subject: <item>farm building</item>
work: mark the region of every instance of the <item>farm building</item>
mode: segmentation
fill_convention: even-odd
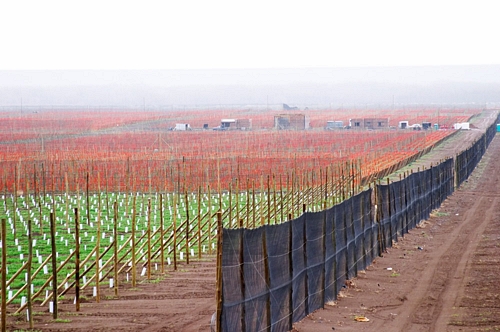
[[[222,119],[221,122],[220,128],[223,130],[237,130],[235,129],[242,130],[246,130],[251,129],[252,125],[252,120],[250,119]]]
[[[329,130],[342,129],[343,127],[343,121],[327,121],[327,125],[326,125],[325,129]]]
[[[351,119],[350,122],[351,129],[389,129],[389,120],[386,118],[364,118],[362,119]]]
[[[400,121],[398,125],[398,128],[401,129],[406,129],[409,125],[409,121]]]
[[[274,127],[279,130],[288,130],[290,129],[299,130],[310,129],[309,122],[309,117],[303,114],[279,114],[274,117]]]

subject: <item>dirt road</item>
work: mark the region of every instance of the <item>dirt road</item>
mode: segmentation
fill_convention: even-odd
[[[446,200],[440,209],[434,212],[429,220],[422,223],[421,227],[415,228],[364,272],[354,280],[354,287],[345,289],[336,303],[314,313],[295,326],[296,331],[302,332],[315,331],[481,331],[500,329],[500,224],[500,164],[498,160],[500,153],[500,137],[495,137],[487,152],[469,180],[450,197]],[[355,316],[367,317],[369,322],[356,322]]]

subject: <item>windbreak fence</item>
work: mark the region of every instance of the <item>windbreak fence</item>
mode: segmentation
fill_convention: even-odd
[[[428,218],[432,210],[436,209],[454,190],[455,184],[460,185],[470,174],[481,158],[495,134],[491,129],[493,124],[480,139],[454,159],[447,159],[438,165],[410,175],[399,181],[384,185],[378,185],[326,210],[313,213],[307,212],[297,218],[278,225],[266,225],[256,229],[223,229],[221,269],[222,289],[216,318],[221,331],[287,331],[293,329],[293,324],[318,309],[324,307],[325,303],[336,300],[339,292],[346,282],[370,265],[377,256],[420,222]]]
[[[481,159],[492,140],[495,136],[496,132],[496,124],[489,127],[484,135],[467,149],[460,154],[456,156],[456,162],[455,160],[456,170],[455,169],[456,176],[456,183],[457,187],[461,185],[470,175]],[[498,118],[495,123],[499,122]]]

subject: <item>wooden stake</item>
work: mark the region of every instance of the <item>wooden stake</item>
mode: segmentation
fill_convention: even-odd
[[[115,296],[118,296],[118,236],[117,232],[118,214],[118,204],[116,200],[114,203],[114,210],[113,237],[114,265],[113,263],[114,271],[114,284],[113,282]]]
[[[50,215],[51,237],[52,264],[52,276],[53,292],[52,297],[53,295],[53,320],[57,319],[58,315],[57,305],[58,299],[58,292],[57,271],[56,248],[55,232],[56,232],[54,212],[51,212]]]
[[[80,228],[79,219],[79,212],[77,208],[74,209],[75,217],[75,296],[76,312],[80,311],[80,239],[79,232]]]
[[[176,220],[177,216],[177,195],[173,194],[173,214],[172,218],[173,230],[173,253],[174,271],[178,270],[177,269],[177,238],[176,240],[177,232],[177,224]]]
[[[136,197],[134,194],[133,199],[133,205],[132,222],[132,226],[131,224],[132,230],[131,236],[132,244],[132,287],[135,288],[136,286],[136,277],[137,273],[136,268],[136,245],[135,241],[136,221]],[[174,199],[175,201],[175,197],[174,195]]]
[[[186,264],[189,264],[189,248],[190,250],[189,241],[189,231],[190,227],[189,208],[189,203],[187,189],[185,192],[185,201],[186,221],[186,229],[185,242]],[[220,201],[220,196],[219,199]]]
[[[2,293],[1,300],[1,324],[2,332],[7,331],[6,326],[6,316],[7,312],[6,307],[7,298],[5,295],[7,294],[6,283],[6,278],[7,256],[6,233],[6,226],[7,220],[3,218],[1,221],[1,238],[2,246],[1,255],[2,259],[1,270],[1,289]],[[30,311],[30,316],[32,315]],[[15,187],[15,181],[14,184]]]
[[[90,207],[89,190],[89,174],[87,171],[86,178],[86,191],[87,209],[87,225],[90,225]]]
[[[28,218],[28,258],[27,265],[26,270],[27,268],[27,285],[26,283],[27,291],[27,302],[29,317],[29,323],[30,329],[33,329],[33,321],[32,300],[32,294],[31,290],[32,280],[32,274],[31,270],[32,262],[33,250],[32,241],[33,243],[32,234],[32,220]],[[3,291],[7,291],[4,289],[2,289],[2,294],[3,294],[5,298],[6,293]],[[2,250],[4,250],[5,247],[2,246]]]
[[[223,288],[222,279],[222,244],[223,238],[222,234],[223,230],[222,225],[222,214],[220,210],[217,213],[217,262],[216,285],[216,302],[217,306],[216,313],[216,331],[221,331],[221,326],[222,304],[222,286]]]
[[[151,198],[148,198],[147,222],[147,280],[151,279],[151,228]]]
[[[65,184],[66,200],[65,198],[66,204],[66,228],[69,228],[69,186],[67,172],[65,172],[64,175],[65,180]]]
[[[99,303],[100,301],[100,264],[99,266],[100,260],[100,247],[101,227],[100,229],[101,223],[101,213],[100,215],[101,207],[101,202],[99,198],[98,205],[98,209],[96,227],[97,227],[96,232],[95,262],[96,270],[95,283],[96,281],[96,302]]]
[[[198,259],[201,259],[202,252],[202,248],[201,225],[201,186],[198,187],[197,207],[198,211],[197,210],[198,216],[197,215],[198,226]],[[231,211],[231,202],[230,200],[229,211]],[[231,191],[230,193],[230,198],[231,196]],[[230,221],[231,223],[231,219],[230,217]]]
[[[164,222],[163,203],[163,194],[160,194],[160,254],[161,272],[163,275],[164,271]]]

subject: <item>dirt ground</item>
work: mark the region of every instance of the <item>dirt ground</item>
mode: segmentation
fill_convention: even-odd
[[[433,212],[431,218],[412,231],[356,278],[351,286],[342,291],[337,302],[310,315],[302,321],[295,324],[295,332],[322,331],[489,331],[500,330],[500,276],[499,272],[500,252],[500,165],[497,161],[500,154],[500,137],[496,137],[480,163],[468,181],[443,203],[440,209]],[[360,323],[354,319],[358,316],[365,317],[370,321]]]
[[[58,305],[58,320],[54,321],[47,307],[33,306],[34,316],[34,329],[42,331],[192,331],[210,331],[210,319],[216,308],[215,301],[215,259],[210,259],[200,262],[192,262],[188,265],[179,265],[177,271],[173,271],[173,267],[166,267],[165,274],[155,273],[151,281],[138,283],[136,288],[131,288],[130,283],[126,284],[124,279],[119,289],[119,296],[115,297],[112,289],[103,288],[100,303],[96,303],[91,289],[83,291],[84,299],[79,312],[75,311],[74,295],[66,296]],[[27,330],[29,326],[26,322],[26,314],[16,316],[8,315],[8,331]]]
[[[296,323],[294,331],[475,331],[500,329],[500,276],[499,272],[500,250],[500,164],[496,162],[500,154],[500,136],[493,141],[485,156],[469,180],[448,199],[438,211],[434,211],[431,218],[414,229],[355,278],[352,284],[341,293],[338,301]],[[77,313],[71,295],[59,303],[59,319],[55,322],[45,307],[34,306],[35,329],[42,331],[210,331],[210,319],[215,310],[215,267],[214,258],[181,266],[174,272],[170,266],[164,275],[156,274],[152,281],[140,284],[133,290],[128,283],[115,298],[111,289],[103,293],[101,303],[96,303],[91,290],[83,291],[85,299]],[[440,160],[443,153],[449,154],[468,146],[478,137],[479,129],[456,136],[433,154],[412,165],[413,169]],[[28,330],[25,314],[8,316],[8,330]],[[492,119],[485,118],[476,123],[480,128]],[[355,322],[355,316],[367,317],[368,322]]]

